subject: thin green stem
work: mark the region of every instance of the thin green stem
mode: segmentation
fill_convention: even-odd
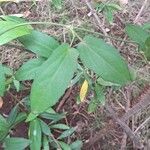
[[[62,27],[64,27],[68,29],[72,32],[74,30],[79,30],[87,32],[94,34],[95,34],[108,38],[123,42],[129,43],[136,43],[136,42],[124,40],[124,42],[123,39],[119,39],[115,37],[107,36],[106,36],[103,34],[98,32],[92,31],[91,31],[87,29],[76,27],[70,26],[72,25],[67,25],[58,23],[50,22],[27,22],[25,23],[21,23],[17,25],[15,25],[15,26],[8,29],[3,32],[0,33],[0,35],[4,34],[4,33],[16,28],[21,26],[32,25],[52,25]]]

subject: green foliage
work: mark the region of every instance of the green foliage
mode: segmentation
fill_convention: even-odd
[[[0,23],[0,45],[6,44],[16,38],[22,45],[26,49],[31,52],[35,53],[36,57],[24,63],[17,71],[13,71],[6,66],[0,64],[0,96],[3,96],[5,91],[13,84],[18,92],[23,87],[20,81],[29,80],[33,80],[33,84],[31,86],[31,91],[29,96],[21,101],[12,109],[7,119],[0,115],[0,141],[4,142],[5,149],[25,149],[28,145],[31,150],[39,150],[42,148],[45,150],[52,148],[68,150],[80,150],[83,144],[78,140],[71,143],[64,143],[65,139],[71,136],[75,132],[75,128],[59,122],[61,120],[65,117],[66,113],[56,113],[52,108],[59,100],[66,90],[81,81],[87,80],[87,86],[86,91],[89,85],[89,90],[93,90],[94,94],[88,109],[89,112],[94,112],[99,105],[105,105],[105,86],[122,86],[132,81],[132,77],[127,65],[123,59],[114,47],[107,44],[101,39],[91,36],[86,36],[82,40],[77,34],[73,34],[81,41],[76,45],[78,46],[73,48],[66,43],[61,44],[53,38],[44,33],[32,29],[32,27],[22,19],[16,17],[2,16],[3,20]],[[24,120],[29,123],[29,140],[20,138],[8,138],[11,129]],[[134,27],[129,26],[127,30],[132,38],[142,46],[148,50],[144,53],[149,57],[149,38],[143,36],[143,39],[132,37],[132,35],[135,31]],[[109,21],[112,21],[112,12],[119,9],[117,5],[107,4],[107,11],[111,14],[108,14]],[[61,1],[53,1],[56,7],[60,9]],[[62,131],[55,138],[53,135],[56,129]],[[20,104],[25,109],[21,112],[19,108]],[[142,28],[141,35],[145,35],[145,30]],[[93,80],[92,74],[96,76],[96,80]],[[69,29],[74,33],[76,32],[71,28]],[[83,94],[85,92],[83,87]],[[86,93],[84,97],[85,99]]]
[[[19,38],[19,41],[23,44],[25,48],[31,51],[39,56],[45,57],[47,58],[52,54],[53,50],[55,50],[59,45],[59,43],[53,38],[49,36],[48,35],[35,30],[33,30],[30,34]]]
[[[62,0],[51,0],[53,5],[58,9],[61,9],[62,7]]]
[[[102,3],[96,3],[95,6],[97,12],[103,12],[106,18],[111,25],[113,22],[114,17],[113,16],[115,12],[121,10],[122,9],[118,4],[112,3],[110,3],[106,2],[108,3],[104,3],[100,2]]]
[[[30,100],[31,98],[31,111],[35,114],[37,114],[43,112],[53,105],[55,105],[58,100],[63,94],[68,86],[71,80],[76,69],[77,64],[77,60],[78,54],[76,50],[77,49],[71,49],[68,44],[63,44],[59,46],[47,60],[41,65],[40,71],[43,72],[36,77],[32,86]]]
[[[83,145],[82,141],[78,140],[74,142],[70,145],[71,149],[72,150],[81,150],[81,149]]]
[[[4,68],[0,62],[0,96],[3,96],[5,91],[5,75]]]
[[[23,150],[30,144],[30,140],[22,138],[6,138],[4,142],[3,146],[5,149],[6,150]]]
[[[5,44],[15,39],[24,35],[30,34],[31,30],[29,27],[25,26],[18,26],[18,23],[17,22],[9,21],[0,21],[0,40],[1,38],[0,42],[0,46],[1,45]]]
[[[129,37],[139,45],[139,49],[143,51],[148,60],[150,60],[150,52],[149,45],[150,39],[149,41],[150,35],[146,30],[141,27],[137,25],[133,25],[129,24],[126,26],[126,31]]]
[[[94,96],[91,100],[91,101],[88,107],[88,112],[90,113],[95,112],[98,107],[98,106],[103,105],[105,105],[105,96],[103,87],[97,84],[96,84],[94,88],[95,95]]]
[[[39,69],[41,65],[42,65],[45,60],[46,59],[40,58],[36,58],[31,60],[30,60],[22,65],[17,72],[16,71],[15,78],[19,81],[27,80],[31,80],[34,79],[37,75],[38,77],[38,71],[40,74],[40,69]]]
[[[104,79],[104,80],[122,85],[126,84],[127,82],[131,80],[130,73],[127,66],[125,62],[120,56],[116,49],[113,47],[107,44],[102,40],[94,37],[92,36],[86,36],[83,41],[84,42],[79,43],[78,48],[80,55],[80,57],[84,64],[85,65],[90,69],[92,70]]]
[[[9,133],[9,131],[13,128],[19,123],[25,120],[27,116],[26,113],[22,112],[24,113],[19,113],[19,109],[17,104],[11,111],[9,114],[7,119],[5,119],[1,114],[0,117],[0,141],[3,141]]]
[[[40,120],[39,119],[35,119],[30,122],[29,131],[29,138],[31,142],[30,147],[31,150],[41,150],[42,140],[41,142],[42,138],[42,133],[41,129]]]

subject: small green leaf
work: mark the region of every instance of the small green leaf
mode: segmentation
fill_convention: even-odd
[[[66,130],[70,129],[70,127],[64,124],[54,124],[56,125],[51,125],[50,128],[54,128],[59,129]]]
[[[52,3],[57,9],[61,9],[62,7],[62,0],[52,0]]]
[[[31,112],[28,116],[26,120],[26,122],[28,122],[34,120],[36,117],[37,119],[38,114],[35,114]]]
[[[72,150],[81,150],[82,146],[83,146],[83,142],[79,140],[78,140],[74,142],[70,145],[71,149]]]
[[[107,7],[104,9],[104,13],[106,17],[106,18],[111,25],[113,22],[113,12],[111,8]]]
[[[37,75],[38,77],[38,72],[41,73],[40,70],[40,66],[42,65],[45,60],[41,58],[35,58],[37,59],[32,59],[23,64],[16,73],[15,76],[15,78],[19,81],[27,80],[31,80],[35,78]]]
[[[148,37],[149,37],[149,33],[145,31],[142,27],[135,25],[127,24],[125,29],[128,35],[133,41],[137,42],[140,46],[141,50],[144,50],[145,48],[145,42]]]
[[[44,122],[45,121],[40,120],[41,129],[44,134],[49,136],[51,133],[49,126]]]
[[[97,81],[100,85],[107,86],[119,86],[121,85],[117,84],[103,80],[100,76],[97,80]]]
[[[49,113],[44,113],[40,114],[40,118],[41,117],[45,119],[48,119],[53,121],[53,123],[58,121],[64,118],[65,118],[66,113],[65,115],[65,113],[60,114],[56,113],[57,114]]]
[[[122,85],[126,84],[127,82],[131,81],[131,78],[130,73],[128,69],[128,67],[124,60],[121,57],[115,48],[107,44],[102,40],[94,37],[92,36],[86,36],[83,41],[84,42],[79,43],[78,48],[80,55],[80,57],[84,65],[88,67],[88,68],[92,70],[105,80],[110,82],[115,83]]]
[[[31,30],[32,29],[30,29],[26,26],[19,26],[19,23],[11,21],[0,21],[0,40],[1,38],[0,43],[0,45],[6,44],[6,43],[10,42],[10,41],[15,39],[24,35],[30,34]]]
[[[98,106],[98,104],[97,100],[93,98],[93,100],[92,98],[88,106],[88,113],[92,113],[95,112]]]
[[[5,150],[24,150],[28,145],[29,147],[30,141],[30,140],[22,138],[6,138],[4,142],[3,148],[4,146]]]
[[[105,105],[105,98],[104,91],[103,87],[97,84],[96,83],[95,87],[94,91],[95,89],[96,98],[100,104]]]
[[[62,96],[69,84],[73,76],[75,71],[76,71],[77,63],[78,51],[77,53],[76,49],[71,49],[68,44],[62,44],[62,45],[58,47],[48,59],[48,60],[44,62],[40,68],[40,72],[41,72],[34,80],[31,90],[31,96],[30,94],[31,104],[31,111],[36,114],[37,112],[37,114],[41,113],[45,111],[50,107],[56,104],[61,96]]]
[[[3,65],[4,71],[5,74],[9,76],[12,76],[13,74],[13,70],[7,66]]]
[[[41,128],[41,127],[39,119],[35,118],[37,119],[35,119],[30,122],[29,131],[29,138],[31,142],[30,146],[30,150],[41,150],[41,144],[42,146],[41,141],[42,137]]]
[[[19,106],[17,104],[11,111],[9,114],[8,118],[7,119],[8,124],[11,126],[12,126],[12,125],[15,121],[17,117],[19,110]]]
[[[17,80],[13,80],[14,85],[17,91],[18,93],[20,89],[20,82]]]
[[[4,69],[1,63],[0,64],[0,96],[3,96],[5,91],[5,74]]]
[[[0,116],[0,141],[1,141],[6,137],[9,132],[9,126],[5,118],[1,115]]]
[[[107,3],[109,4],[105,5],[113,10],[122,10],[122,9],[118,4],[112,3]]]
[[[68,137],[75,132],[76,129],[74,128],[70,128],[70,129],[63,132],[57,139],[62,139]]]
[[[14,121],[12,125],[13,127],[17,125],[19,123],[23,121],[27,118],[27,114],[24,112],[22,112],[18,114],[15,121]]]
[[[38,31],[34,30],[31,33],[31,34],[24,36],[20,38],[19,37],[19,41],[23,44],[25,48],[33,52],[34,53],[35,53],[39,56],[45,57],[48,58],[52,53],[59,45],[59,44],[55,39],[50,36],[48,36],[48,35]]]
[[[72,150],[70,146],[67,144],[61,141],[59,141],[60,147],[61,145],[62,150]]]
[[[48,140],[47,136],[44,136],[43,141],[43,150],[50,150],[49,144],[49,140]]]
[[[143,50],[146,57],[149,62],[150,60],[150,37],[148,37],[145,43],[145,50]]]
[[[146,30],[150,29],[150,22],[146,23],[141,27],[145,30]]]

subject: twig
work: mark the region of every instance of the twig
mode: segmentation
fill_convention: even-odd
[[[68,89],[64,96],[59,104],[56,109],[56,112],[58,112],[64,104],[69,97],[71,93],[72,89],[71,87],[70,89]]]
[[[112,129],[112,124],[108,123],[109,124],[106,124],[104,128],[103,128],[97,133],[93,136],[89,138],[88,142],[86,143],[85,144],[85,149],[89,149],[89,147],[91,147],[103,137],[105,136],[103,135],[109,134],[109,133]]]
[[[92,13],[98,23],[98,25],[101,30],[105,36],[109,36],[108,35],[104,28],[103,27],[101,22],[97,14],[91,4],[90,0],[85,0],[86,4]],[[110,39],[107,39],[109,43],[111,43]]]
[[[127,92],[127,94],[123,96],[126,96],[124,97],[126,100],[126,112],[129,110],[130,106],[131,95],[131,91],[130,87],[128,87]],[[122,140],[121,144],[122,142],[121,146],[121,150],[125,150],[126,149],[127,135],[124,131],[123,137]],[[129,125],[129,120],[127,120],[127,125]]]
[[[127,112],[125,113],[121,119],[123,122],[124,122],[130,118],[132,116],[145,108],[149,105],[150,105],[150,90],[149,88],[148,92],[141,97],[139,103],[138,103],[134,106]]]
[[[150,117],[149,117],[137,128],[134,132],[135,135],[139,130],[143,128],[145,124],[146,124],[150,121]]]
[[[137,135],[135,136],[131,129],[121,120],[118,118],[114,111],[110,106],[106,105],[105,107],[106,109],[109,113],[110,116],[111,114],[111,116],[121,127],[124,131],[129,137],[133,142],[135,144],[136,148],[140,148],[139,149],[143,148],[143,146],[141,142],[140,143],[140,139]]]
[[[134,21],[134,23],[137,23],[139,18],[141,15],[143,11],[145,6],[146,6],[148,0],[145,0],[143,3],[142,7],[141,8]]]

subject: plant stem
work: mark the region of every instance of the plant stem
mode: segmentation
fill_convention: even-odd
[[[123,41],[123,39],[119,39],[115,37],[107,36],[101,33],[93,31],[91,31],[87,29],[76,27],[70,26],[72,25],[67,25],[58,23],[50,22],[28,22],[24,23],[21,23],[10,28],[0,33],[0,36],[5,33],[11,30],[21,26],[32,25],[52,25],[62,27],[64,27],[68,29],[72,32],[73,28],[75,30],[79,30],[95,34],[108,38],[110,38],[118,41],[122,41],[127,43],[135,43],[137,42],[129,41],[125,40]]]

